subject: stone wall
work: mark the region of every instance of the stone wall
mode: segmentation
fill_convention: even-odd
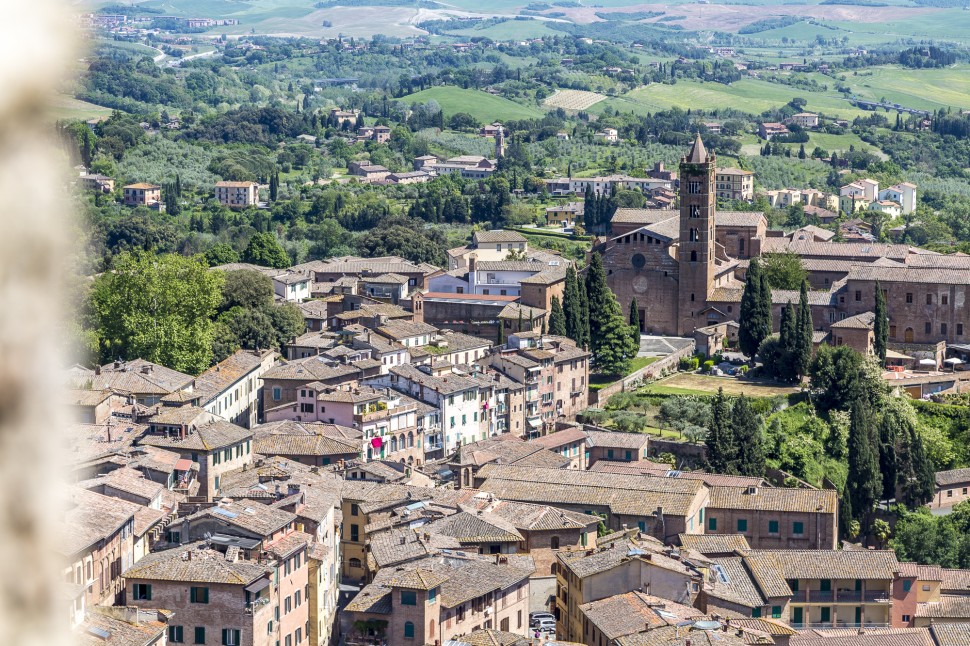
[[[687,346],[648,365],[613,383],[598,390],[589,390],[589,406],[601,406],[607,402],[611,396],[619,392],[636,389],[645,382],[656,380],[675,371],[681,358],[692,356],[695,350],[695,343],[692,339]]]

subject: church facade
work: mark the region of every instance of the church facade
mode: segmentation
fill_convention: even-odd
[[[906,245],[831,241],[822,230],[809,226],[789,233],[768,230],[765,215],[757,212],[718,211],[716,207],[716,156],[705,149],[699,135],[680,164],[680,206],[678,210],[619,209],[611,222],[613,235],[593,248],[602,255],[609,285],[624,309],[636,298],[642,333],[690,337],[697,329],[738,319],[744,277],[750,259],[766,253],[793,253],[799,256],[813,288],[809,295],[815,330],[826,335],[834,324],[872,311],[877,283],[887,298],[890,321],[890,343],[904,345],[965,345],[970,352],[970,256],[942,254]],[[772,290],[775,331],[779,329],[780,311],[788,302],[798,303],[798,291]]]

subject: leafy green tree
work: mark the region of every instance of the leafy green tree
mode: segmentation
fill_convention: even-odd
[[[750,264],[746,277],[746,281],[740,305],[739,318],[739,345],[742,352],[750,357],[754,357],[763,340],[771,334],[771,302],[764,303],[761,285],[762,281],[762,274],[759,261],[755,258]]]
[[[566,319],[558,297],[554,295],[551,300],[551,307],[549,321],[549,333],[553,335],[562,336],[567,336],[567,330]]]
[[[764,436],[762,420],[752,407],[748,398],[743,395],[735,401],[732,408],[730,426],[733,432],[736,445],[736,469],[739,474],[749,476],[764,477],[766,462],[764,447]]]
[[[707,454],[707,462],[711,471],[715,473],[734,473],[736,469],[736,462],[738,449],[734,430],[731,424],[731,408],[724,395],[723,388],[719,388],[711,407],[710,418],[706,440]]]
[[[289,258],[274,234],[266,232],[264,233],[257,233],[252,236],[246,248],[243,252],[242,257],[245,262],[268,267],[279,268],[284,268],[290,265]]]
[[[237,263],[240,261],[240,256],[230,244],[226,243],[221,243],[212,247],[205,251],[204,256],[207,263],[210,267],[214,267],[226,264]]]
[[[808,295],[808,283],[806,279],[801,285],[799,303],[797,314],[794,369],[796,375],[799,380],[808,375],[811,367],[813,342],[813,333],[814,327]]]
[[[144,252],[134,254],[124,253],[115,258],[112,269],[97,278],[91,295],[91,307],[101,341],[101,360],[107,361],[117,357],[128,359],[142,358],[184,372],[197,374],[209,367],[212,354],[212,319],[221,300],[222,275],[208,270],[201,257],[190,258],[172,254],[160,255]]]
[[[852,407],[849,440],[849,457],[847,486],[855,518],[864,526],[869,526],[874,507],[882,492],[882,482],[879,464],[878,437],[873,420],[872,408],[864,398],[857,398]]]
[[[887,305],[885,295],[878,281],[875,286],[874,328],[875,342],[875,351],[880,360],[880,364],[884,364],[886,357],[889,333],[889,325]]]
[[[766,276],[771,289],[797,290],[807,278],[807,273],[803,266],[800,258],[797,254],[790,252],[765,253],[760,259],[762,273]]]
[[[286,344],[291,342],[306,331],[306,322],[301,311],[297,305],[291,302],[271,306],[269,314],[275,339],[272,347],[281,348]]]
[[[850,408],[857,399],[863,398],[871,405],[875,404],[886,388],[877,366],[869,362],[859,353],[847,346],[834,347],[823,344],[819,348],[813,360],[810,372],[812,388],[816,405],[822,410],[843,409]]]
[[[255,309],[265,309],[273,304],[274,296],[274,291],[272,279],[262,272],[249,269],[224,272],[225,277],[222,288],[222,301],[219,309],[224,312],[237,306],[248,310]]]

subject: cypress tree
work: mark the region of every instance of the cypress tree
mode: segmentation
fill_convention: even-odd
[[[852,407],[848,446],[848,471],[847,488],[854,516],[863,527],[868,527],[874,507],[882,491],[882,485],[878,452],[878,440],[872,420],[872,411],[867,401],[863,398],[857,398]]]
[[[719,388],[718,393],[713,402],[708,432],[706,439],[707,455],[707,460],[710,470],[714,473],[730,473],[735,464],[736,447],[734,434],[731,425],[731,409],[727,402],[723,392],[723,388]]]
[[[565,322],[566,335],[573,340],[580,346],[582,345],[581,318],[581,300],[577,275],[574,267],[571,264],[567,269],[566,274],[564,291],[563,306]]]
[[[878,281],[875,286],[874,330],[875,338],[875,350],[881,364],[884,364],[886,357],[888,341],[888,315],[886,299]]]
[[[762,272],[758,260],[754,259],[750,264],[740,305],[739,318],[739,344],[742,351],[749,357],[753,358],[764,339],[771,334],[770,299],[767,305],[768,318],[764,318],[766,309],[762,304]]]
[[[591,348],[590,315],[590,308],[587,291],[583,282],[577,280],[577,291],[579,292],[580,308],[579,320],[577,327],[580,347]]]
[[[907,430],[902,442],[899,480],[902,484],[902,502],[911,509],[924,505],[933,499],[935,487],[935,477],[933,465],[926,453],[922,438],[915,425],[911,425]]]
[[[906,434],[907,419],[905,413],[896,402],[888,402],[878,424],[879,446],[879,463],[882,480],[882,499],[886,501],[895,498],[898,479],[899,467],[897,452],[897,447],[900,436]]]
[[[809,372],[812,360],[813,334],[813,323],[808,296],[808,282],[803,280],[801,287],[796,326],[796,340],[795,373],[798,379],[805,377]]]
[[[499,322],[497,328],[496,345],[501,346],[505,344],[504,323],[501,319]]]
[[[279,176],[278,171],[274,171],[270,178],[269,187],[269,193],[270,201],[275,202],[278,196],[279,180]]]
[[[609,288],[607,282],[601,254],[597,252],[592,254],[591,260],[585,276],[585,286],[589,310],[589,326],[591,339],[596,339],[601,329],[615,312],[611,307],[616,301],[615,296]]]
[[[798,158],[801,159],[805,159],[807,155],[806,154],[804,143],[803,142],[800,146],[798,154]]]
[[[638,304],[636,298],[633,298],[631,301],[629,311],[629,325],[634,328],[639,335],[639,330],[641,329],[640,325],[638,308]]]
[[[736,470],[741,475],[760,477],[764,476],[765,466],[764,439],[761,419],[751,407],[749,399],[743,395],[737,399],[732,408],[731,415],[731,427],[733,431],[737,450]]]
[[[551,300],[551,308],[549,320],[549,333],[553,335],[563,336],[567,336],[567,332],[566,319],[558,297],[554,295]]]
[[[785,381],[794,381],[796,373],[797,339],[796,312],[790,300],[782,311],[779,341],[781,351],[779,355],[780,365],[776,367],[775,372],[779,378]]]

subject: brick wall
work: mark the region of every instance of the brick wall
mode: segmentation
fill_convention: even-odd
[[[598,406],[605,403],[613,394],[638,388],[645,382],[655,380],[676,370],[681,358],[692,356],[695,350],[695,344],[693,340],[686,347],[634,372],[622,379],[599,390],[590,390],[589,401],[589,406]]]

